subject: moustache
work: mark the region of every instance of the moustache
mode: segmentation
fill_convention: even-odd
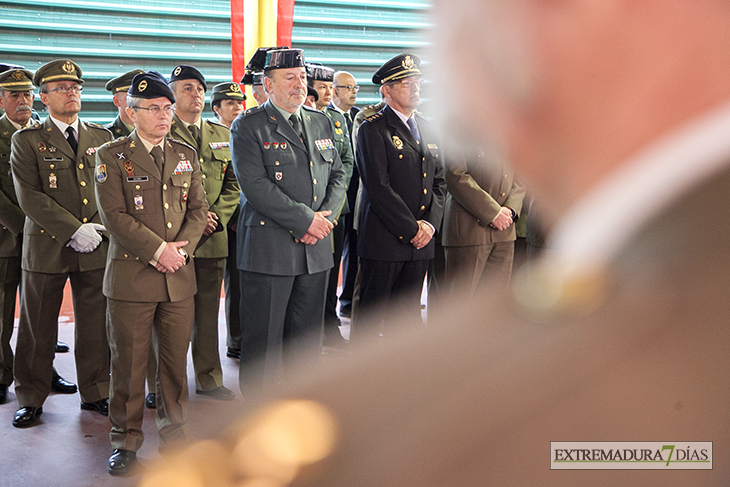
[[[26,105],[22,105],[16,108],[16,112],[31,111],[32,111],[31,107]]]

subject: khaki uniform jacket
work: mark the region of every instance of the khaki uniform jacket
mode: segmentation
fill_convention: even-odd
[[[105,125],[105,128],[112,132],[114,139],[121,137],[130,135],[130,131],[127,127],[118,115],[113,122],[109,124]]]
[[[10,163],[11,143],[11,137],[17,130],[4,114],[0,119],[0,226],[0,258],[21,256],[22,242],[22,233],[25,219],[25,215],[19,207],[13,183],[12,171]]]
[[[172,302],[191,297],[197,292],[194,268],[192,262],[171,274],[162,273],[149,263],[162,242],[190,241],[184,248],[191,257],[205,227],[208,207],[204,196],[200,171],[195,151],[185,144],[169,139],[165,140],[165,161],[162,175],[135,131],[128,137],[121,138],[100,148],[96,158],[96,194],[103,222],[111,236],[102,292],[109,298],[137,302]]]
[[[94,166],[94,155],[98,147],[112,139],[111,133],[103,127],[83,121],[79,124],[78,153],[73,153],[64,135],[48,117],[44,122],[16,132],[12,138],[11,163],[18,202],[27,216],[24,227],[22,266],[25,271],[48,273],[58,273],[84,271],[103,268],[106,260],[107,242],[106,237],[92,253],[80,253],[65,245],[83,223],[101,223],[93,190]]]
[[[203,186],[210,211],[216,214],[219,218],[219,225],[215,232],[207,237],[203,237],[199,246],[195,251],[195,256],[202,258],[222,258],[228,256],[227,232],[225,230],[240,201],[240,187],[238,183],[231,163],[230,142],[230,129],[216,122],[205,120],[202,124],[200,147],[178,116],[174,116],[169,136],[174,139],[182,141],[196,149],[202,175]]]
[[[502,232],[488,225],[496,217],[503,206],[510,208],[519,216],[525,194],[525,187],[515,180],[513,172],[509,166],[495,157],[488,160],[484,151],[466,154],[462,151],[450,151],[445,166],[445,176],[448,192],[445,205],[442,240],[443,246],[469,246],[512,241],[517,238],[514,224]]]

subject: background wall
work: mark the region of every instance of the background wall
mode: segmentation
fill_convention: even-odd
[[[52,59],[69,58],[80,64],[85,82],[82,97],[82,119],[106,124],[115,118],[116,110],[111,101],[111,94],[103,88],[107,80],[132,69],[156,70],[168,77],[176,64],[192,64],[202,71],[210,86],[231,79],[230,7],[229,0],[117,0],[112,1],[74,0],[0,0],[0,62],[24,65],[31,72]],[[296,0],[292,41],[294,47],[304,48],[306,60],[352,72],[361,88],[358,98],[359,106],[378,102],[379,96],[370,79],[377,67],[397,53],[406,51],[420,53],[426,45],[424,31],[428,26],[429,0]],[[43,104],[36,97],[35,107],[44,118]],[[205,117],[214,117],[208,107]]]

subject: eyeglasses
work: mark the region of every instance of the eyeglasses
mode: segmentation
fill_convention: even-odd
[[[76,94],[82,92],[83,88],[82,86],[75,86],[69,87],[61,86],[54,89],[47,90],[47,92],[57,92],[61,94],[66,94],[69,92]]]
[[[175,110],[174,106],[169,105],[164,107],[155,106],[149,107],[132,107],[136,110],[140,109],[149,111],[152,115],[157,116],[162,112],[166,115],[172,114]]]
[[[406,78],[408,79],[400,80],[400,83],[409,89],[413,89],[416,86],[420,88],[423,84],[424,80],[420,78]]]
[[[360,88],[360,86],[358,85],[347,85],[345,86],[336,86],[333,88],[340,89],[345,89],[348,91],[350,91],[359,92]]]

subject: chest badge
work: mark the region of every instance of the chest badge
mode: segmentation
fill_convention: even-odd
[[[397,148],[395,149],[402,150],[404,146],[404,145],[401,139],[397,136],[393,136],[392,139],[393,145]]]
[[[122,152],[118,152],[116,155],[117,159],[120,160],[124,160],[125,158],[125,154]]]
[[[275,175],[275,177],[277,181],[281,181],[283,177],[283,173],[281,172],[276,172]]]
[[[44,152],[46,151],[46,147],[45,143],[41,142],[39,142],[37,146],[39,151],[40,152]]]
[[[135,195],[134,198],[135,210],[143,210],[144,208],[142,195]]]
[[[57,149],[55,148],[57,147],[51,146],[50,145],[49,149],[48,149],[50,153],[55,153]]]

